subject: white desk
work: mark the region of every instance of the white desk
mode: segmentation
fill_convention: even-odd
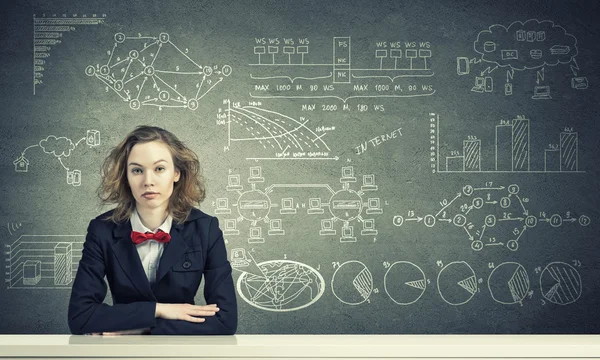
[[[387,335],[247,335],[225,336],[82,336],[56,335],[0,335],[0,359],[9,358],[26,359],[30,358],[77,359],[85,358],[104,359],[215,359],[223,360],[232,359],[339,359],[405,359],[444,358],[510,358],[514,359],[537,358],[560,358],[565,359],[600,358],[600,335]]]

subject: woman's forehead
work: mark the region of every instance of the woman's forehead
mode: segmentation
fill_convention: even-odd
[[[169,147],[165,143],[157,141],[153,141],[151,142],[139,143],[133,146],[128,158],[128,162],[136,162],[141,163],[146,162],[151,164],[159,160],[164,160],[168,162],[172,162],[172,156]]]

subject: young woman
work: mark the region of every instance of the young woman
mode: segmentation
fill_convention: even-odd
[[[72,334],[174,334],[179,335],[234,334],[237,327],[237,305],[231,272],[223,237],[216,218],[208,215],[194,207],[204,199],[205,193],[197,156],[171,133],[158,127],[139,126],[114,148],[105,160],[98,194],[103,203],[116,203],[116,207],[92,220],[88,227],[81,258],[72,289],[68,311],[68,324]],[[204,295],[207,306],[197,306],[193,302],[203,275],[205,284]],[[107,290],[105,276],[111,291],[113,306],[103,303]]]

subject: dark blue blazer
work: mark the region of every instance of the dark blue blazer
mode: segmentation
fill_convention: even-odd
[[[217,218],[208,215],[194,208],[186,221],[182,224],[173,223],[170,233],[171,241],[165,245],[157,272],[156,281],[151,288],[135,246],[130,239],[132,228],[130,220],[117,224],[105,219],[113,210],[99,216],[90,222],[79,265],[72,289],[68,310],[68,324],[72,334],[79,334],[147,328],[154,334],[196,335],[213,334],[222,335],[235,333],[237,328],[237,304],[232,276],[222,232],[219,227]],[[205,317],[206,321],[202,323],[155,318],[156,303],[193,303],[203,275],[205,283],[204,296],[207,304],[215,303],[221,309],[215,315]],[[111,290],[113,305],[103,304],[107,291],[105,275]]]

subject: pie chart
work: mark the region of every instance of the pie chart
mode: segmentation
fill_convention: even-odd
[[[560,305],[564,305],[572,303],[578,300],[582,292],[582,284],[580,274],[575,268],[568,264],[563,262],[552,262],[545,267],[540,276],[540,286],[541,292],[544,298],[553,303]]]
[[[445,302],[451,305],[462,305],[470,301],[477,291],[478,287],[477,280],[474,271],[469,264],[463,261],[456,261],[448,264],[438,273],[437,284],[440,295]]]
[[[396,303],[402,305],[408,305],[414,303],[422,296],[426,289],[427,284],[425,275],[421,269],[413,263],[405,261],[399,261],[392,264],[388,269],[384,277],[384,284],[385,290],[389,297]]]

